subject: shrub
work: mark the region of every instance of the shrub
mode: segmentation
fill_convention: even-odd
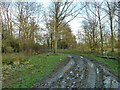
[[[28,56],[24,53],[14,53],[10,54],[3,54],[2,64],[3,63],[4,64],[8,64],[6,65],[12,64],[17,61],[23,62],[26,61],[29,56]]]
[[[6,47],[6,52],[9,53],[13,52],[13,48],[11,46],[7,46],[9,47]]]
[[[37,53],[44,53],[48,51],[48,49],[46,45],[40,45],[39,52]]]

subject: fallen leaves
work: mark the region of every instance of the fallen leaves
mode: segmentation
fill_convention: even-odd
[[[29,67],[33,67],[35,65],[31,64],[29,65],[27,66]]]

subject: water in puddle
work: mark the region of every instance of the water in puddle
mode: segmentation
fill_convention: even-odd
[[[105,88],[118,88],[119,84],[117,81],[118,80],[114,80],[110,77],[108,77],[104,76],[105,80],[104,79],[104,84]]]
[[[80,58],[83,58],[81,55]]]
[[[70,71],[71,74],[74,72]]]
[[[99,73],[99,69],[97,67],[97,75]]]
[[[82,73],[80,78],[83,79],[84,75],[84,72]]]
[[[67,87],[68,88],[72,88],[76,86],[76,83],[77,85],[80,79],[83,79],[84,75],[84,73],[83,71],[81,75],[80,76],[81,69],[80,71],[78,67],[79,67],[81,66],[77,65],[75,67],[66,72],[62,77],[62,75],[58,76],[61,77],[54,83],[52,83],[53,86],[51,87],[59,87],[63,88]]]
[[[70,79],[70,77],[67,77],[67,79]]]
[[[65,88],[64,84],[63,86],[62,84],[61,88]]]
[[[77,77],[79,77],[79,74],[77,72]]]
[[[77,67],[80,67],[78,64]]]
[[[73,82],[74,85],[76,82]]]
[[[89,62],[89,64],[88,62],[89,66],[93,67],[94,65],[94,64]]]
[[[74,85],[70,86],[73,87],[74,87]]]

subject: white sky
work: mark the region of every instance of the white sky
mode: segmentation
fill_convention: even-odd
[[[19,2],[20,1],[25,2],[29,1],[29,2],[33,1],[31,2],[50,2],[52,0],[1,0],[1,2]],[[86,1],[87,2],[95,2],[93,1],[98,2],[106,1],[104,0],[75,0],[74,1],[78,2],[78,1],[82,2]],[[106,0],[107,1],[113,2],[118,1],[120,0]],[[67,0],[63,0],[61,1],[65,1]],[[73,1],[73,0],[69,0],[69,1]],[[58,0],[56,0],[54,0],[56,1]],[[60,1],[62,0],[59,0]]]
[[[80,20],[79,20],[76,18],[69,23],[69,24],[71,27],[73,34],[76,35],[78,30],[82,30]]]

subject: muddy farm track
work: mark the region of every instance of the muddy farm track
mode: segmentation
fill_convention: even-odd
[[[41,79],[38,83],[34,84],[31,88],[114,88],[118,89],[120,85],[119,81],[118,83],[118,78],[116,77],[106,69],[106,67],[96,62],[93,62],[92,59],[90,59],[84,56],[79,55],[67,54],[69,57],[65,62],[61,62],[52,72]]]

